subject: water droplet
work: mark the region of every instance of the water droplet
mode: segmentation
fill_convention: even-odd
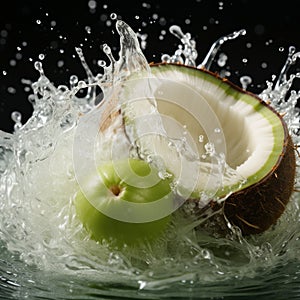
[[[13,111],[11,115],[11,119],[16,123],[17,123],[21,122],[22,116],[22,114],[18,111]]]
[[[8,87],[7,89],[8,93],[13,94],[17,93],[16,92],[16,89],[13,87]]]
[[[248,86],[248,85],[252,83],[252,78],[249,76],[242,76],[240,79],[241,85],[242,83],[242,88],[246,90]]]
[[[222,53],[220,53],[217,63],[219,65],[217,66],[224,67],[228,58],[226,54]]]
[[[1,37],[5,37],[4,38],[8,36],[8,31],[4,29],[3,28],[0,32]]]
[[[75,87],[75,86],[78,82],[78,77],[75,75],[71,75],[69,80],[71,87],[71,88]]]
[[[97,5],[97,2],[94,0],[89,0],[88,3],[88,7],[92,10],[96,9]]]
[[[44,60],[45,56],[44,54],[39,54],[38,58],[40,59],[38,60]]]
[[[35,69],[39,72],[41,73],[39,74],[43,74],[43,70],[42,63],[40,61],[36,61],[34,64]]]
[[[158,18],[158,13],[157,15],[156,13],[152,15],[153,20],[157,20]]]
[[[15,56],[17,60],[21,60],[23,56],[22,55],[21,53],[16,53],[16,56]]]
[[[111,13],[110,16],[111,20],[116,20],[117,18],[117,14],[115,13]]]
[[[107,55],[111,54],[111,48],[106,44],[104,44],[103,47],[103,52]]]
[[[178,25],[172,25],[169,29],[170,33],[171,33],[177,37],[177,38],[181,39],[185,36],[184,35],[181,29]]]
[[[77,88],[86,88],[87,86],[86,82],[82,80],[80,81],[79,81],[77,86],[79,87]]]
[[[171,59],[170,55],[166,54],[163,54],[161,58],[162,62],[168,63],[172,60]]]
[[[209,142],[207,143],[206,143],[204,147],[206,151],[207,154],[211,155],[215,153],[215,148],[213,143]]]
[[[266,64],[268,63],[265,62],[261,63],[261,67],[264,69],[266,69],[268,65]]]
[[[16,61],[17,60],[11,59],[9,63],[11,67],[12,66],[16,66]]]
[[[107,66],[106,65],[106,62],[103,60],[98,60],[98,63],[97,61],[98,66],[103,67]]]
[[[64,61],[63,60],[59,60],[57,63],[57,66],[60,68],[64,66]]]
[[[85,29],[88,34],[91,34],[91,27],[89,26],[85,26]]]
[[[211,255],[209,251],[205,249],[204,248],[201,252],[202,255],[204,259],[210,260],[211,259]]]
[[[149,9],[151,8],[151,5],[147,3],[143,2],[142,5],[142,7]]]

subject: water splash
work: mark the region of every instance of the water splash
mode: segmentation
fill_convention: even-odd
[[[138,38],[129,26],[119,19],[115,24],[120,37],[120,47],[119,58],[115,59],[108,45],[103,45],[102,49],[109,59],[109,65],[99,62],[103,72],[95,75],[91,72],[80,48],[75,48],[87,76],[86,80],[80,80],[75,74],[70,77],[70,87],[62,85],[56,88],[46,76],[41,61],[35,62],[35,67],[39,74],[39,79],[31,84],[33,93],[30,97],[34,110],[32,117],[25,124],[21,124],[21,115],[16,112],[11,116],[16,123],[14,135],[0,132],[0,204],[2,215],[0,225],[1,239],[10,253],[18,253],[25,263],[52,272],[59,270],[64,274],[75,275],[93,280],[123,283],[143,289],[163,289],[178,282],[183,285],[205,282],[216,282],[231,278],[253,277],[262,265],[265,269],[279,265],[281,257],[287,254],[289,259],[298,259],[300,250],[297,245],[299,213],[297,201],[292,201],[285,214],[279,221],[275,229],[259,237],[246,239],[242,237],[238,228],[231,228],[231,232],[226,238],[210,236],[202,232],[196,235],[194,229],[200,220],[195,217],[188,221],[179,214],[167,234],[168,248],[165,240],[159,241],[154,250],[148,245],[138,251],[112,251],[104,244],[99,245],[88,239],[76,217],[70,196],[74,194],[77,188],[72,165],[72,155],[69,145],[73,142],[74,132],[80,116],[98,107],[99,98],[110,97],[111,88],[135,72],[149,72],[149,66],[139,46]],[[296,62],[299,55],[293,47],[276,83],[269,82],[267,88],[259,96],[283,115],[296,145],[300,145],[299,136],[299,111],[296,106],[300,92],[290,91],[292,81],[300,75],[293,74],[288,78],[289,67]],[[218,39],[200,64],[196,62],[197,57],[196,44],[192,39],[190,34],[184,34],[179,26],[173,26],[169,29],[182,43],[173,55],[164,55],[161,59],[165,62],[173,62],[209,69],[221,46],[226,42],[245,34],[243,29]],[[214,152],[212,144],[205,144],[207,157]],[[241,78],[244,89],[249,85],[249,78]],[[78,92],[83,89],[87,90],[85,96],[79,97]],[[195,209],[194,203],[188,203],[186,209]],[[224,160],[220,159],[220,168],[226,168]],[[97,94],[97,88],[101,88],[101,93]],[[296,187],[300,186],[298,177]],[[199,137],[199,141],[203,143],[203,138]],[[286,250],[294,247],[294,251]]]
[[[162,61],[168,63],[179,63],[184,64],[190,66],[197,66],[197,68],[203,68],[209,70],[219,50],[224,43],[228,41],[233,40],[237,38],[246,34],[246,30],[242,29],[221,37],[215,42],[214,42],[209,51],[202,62],[197,65],[196,60],[198,56],[198,53],[196,49],[196,43],[191,37],[191,33],[183,33],[181,28],[177,25],[170,26],[170,32],[180,40],[182,44],[179,45],[177,50],[175,51],[174,55],[163,54],[161,58]],[[223,55],[224,62],[221,57],[218,64],[225,64],[227,57]]]
[[[209,70],[214,59],[220,48],[225,42],[236,39],[238,37],[246,34],[246,30],[244,29],[242,29],[238,31],[235,31],[232,33],[225,36],[221,37],[215,42],[214,42],[206,56],[202,62],[202,63],[197,66],[199,68],[204,68]]]
[[[162,55],[162,61],[168,63],[179,63],[184,64],[190,66],[195,66],[198,54],[196,49],[196,45],[195,41],[191,38],[191,34],[189,33],[184,34],[179,26],[175,25],[172,25],[169,30],[172,34],[179,38],[183,45],[179,45],[178,50],[176,50],[175,54],[171,56],[167,54]]]

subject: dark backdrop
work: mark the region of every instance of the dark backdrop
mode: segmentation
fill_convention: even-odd
[[[75,73],[83,80],[84,73],[75,52],[76,45],[82,47],[87,61],[95,74],[100,70],[95,61],[105,58],[99,46],[106,42],[118,53],[119,40],[113,26],[108,26],[110,13],[115,13],[130,25],[134,30],[147,35],[147,46],[144,52],[149,61],[159,61],[162,53],[172,54],[177,47],[179,41],[167,31],[172,24],[180,25],[185,32],[190,32],[196,41],[199,55],[198,62],[202,60],[213,42],[221,36],[243,28],[247,29],[247,35],[224,45],[221,50],[228,55],[227,64],[230,68],[232,81],[239,84],[239,76],[250,75],[253,81],[249,88],[252,92],[259,93],[273,74],[278,74],[285,61],[289,46],[295,46],[300,52],[300,37],[299,33],[300,23],[299,1],[272,1],[240,0],[231,1],[199,0],[169,1],[158,0],[132,1],[72,0],[74,1],[9,0],[0,11],[0,129],[12,132],[13,124],[10,117],[11,112],[17,110],[22,113],[24,123],[33,111],[27,99],[29,93],[21,81],[23,79],[37,80],[38,74],[33,65],[41,53],[46,55],[43,64],[47,76],[56,84],[67,84],[70,76]],[[300,62],[293,67],[299,69]],[[295,81],[295,88],[300,84]]]

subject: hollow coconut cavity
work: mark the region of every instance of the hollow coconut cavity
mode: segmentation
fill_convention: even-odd
[[[226,200],[221,204],[211,200],[204,204],[216,209],[222,205],[225,218],[231,223],[239,227],[244,235],[263,232],[276,222],[285,209],[294,188],[295,166],[295,156],[293,143],[284,120],[276,111],[258,97],[209,71],[177,64],[161,64],[151,64],[151,73],[134,75],[127,80],[117,94],[122,120],[119,125],[126,130],[126,135],[137,146],[141,159],[153,159],[156,165],[163,166],[176,180],[179,192],[188,199],[199,201],[201,193],[211,194],[219,199],[226,196]],[[211,154],[215,153],[224,155],[224,161],[234,172],[234,176],[224,176],[215,168],[219,165],[213,163],[214,155],[210,155],[211,160],[200,160],[207,155],[207,144],[213,147]],[[105,133],[118,114],[114,113],[102,126],[101,130]]]

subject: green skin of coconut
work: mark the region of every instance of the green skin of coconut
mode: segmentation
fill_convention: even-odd
[[[141,223],[135,223],[125,222],[111,218],[98,210],[91,204],[80,190],[75,199],[75,204],[77,215],[89,233],[91,238],[99,242],[105,241],[109,241],[110,245],[121,248],[125,245],[132,246],[142,243],[153,241],[161,237],[172,217],[168,216],[151,222]],[[98,201],[105,201],[108,197],[117,203],[121,201],[127,201],[137,203],[145,203],[155,201],[169,194],[171,195],[170,179],[161,179],[158,183],[151,187],[143,188],[132,186],[123,181],[117,174],[116,169],[116,163],[119,169],[128,166],[121,161],[120,162],[108,163],[99,167],[99,175],[101,176],[103,184],[98,186],[98,190],[94,194]],[[150,171],[149,164],[141,160],[133,159],[129,159],[130,165],[135,174],[142,177],[148,175]]]

